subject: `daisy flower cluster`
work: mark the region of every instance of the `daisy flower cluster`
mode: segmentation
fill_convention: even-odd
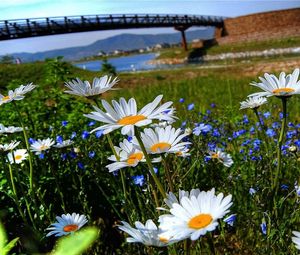
[[[189,192],[181,190],[179,192],[179,200],[171,191],[165,201],[169,209],[161,208],[158,209],[170,211],[170,213],[159,216],[158,222],[160,223],[158,228],[152,220],[148,220],[145,225],[135,221],[136,228],[132,228],[128,223],[124,222],[122,226],[119,226],[120,229],[130,235],[131,237],[127,238],[127,242],[138,242],[150,246],[166,246],[189,238],[194,241],[205,235],[208,232],[215,230],[219,224],[218,220],[222,219],[228,212],[232,204],[232,196],[230,195],[224,197],[223,193],[216,195],[214,189],[207,191],[201,191],[198,189],[194,189]]]

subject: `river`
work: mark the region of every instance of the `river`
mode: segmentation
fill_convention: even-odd
[[[117,72],[130,72],[146,70],[161,69],[171,68],[176,66],[180,66],[181,65],[150,64],[149,62],[157,57],[157,53],[148,53],[144,54],[141,54],[126,56],[119,57],[108,59],[108,62],[113,65],[116,69]],[[101,70],[102,62],[101,60],[97,60],[93,61],[89,61],[76,63],[74,65],[80,68],[92,71],[99,71]]]

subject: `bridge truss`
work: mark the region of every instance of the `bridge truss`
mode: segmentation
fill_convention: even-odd
[[[162,27],[173,27],[180,31],[184,30],[192,26],[208,26],[223,27],[223,18],[221,17],[208,16],[174,15],[90,15],[88,16],[72,16],[64,17],[42,18],[23,19],[13,20],[4,20],[0,21],[0,40],[6,40],[31,37],[71,33],[92,31],[120,29],[139,28]]]

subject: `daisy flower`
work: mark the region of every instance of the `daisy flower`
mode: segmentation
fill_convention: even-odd
[[[234,163],[232,159],[230,154],[227,154],[219,149],[215,149],[214,151],[209,151],[209,156],[207,156],[207,158],[216,159],[220,162],[226,167],[229,167]]]
[[[117,227],[131,236],[126,239],[127,242],[131,243],[135,242],[142,243],[147,246],[155,246],[160,247],[169,245],[177,241],[164,237],[159,237],[160,233],[161,235],[161,230],[157,228],[157,227],[154,222],[150,219],[146,221],[145,225],[138,221],[135,222],[135,226],[136,228],[131,227],[127,222],[122,221],[123,226],[119,226]]]
[[[286,75],[284,72],[280,72],[279,78],[272,74],[265,73],[263,79],[263,77],[259,77],[260,81],[262,82],[257,83],[256,81],[249,84],[260,88],[265,91],[264,92],[260,92],[254,93],[248,96],[262,96],[260,97],[267,96],[265,97],[275,96],[282,97],[291,96],[295,94],[300,94],[300,81],[298,81],[299,72],[299,68],[297,68],[292,72],[294,73]]]
[[[56,216],[56,220],[58,221],[50,225],[51,226],[45,230],[50,230],[50,232],[45,236],[48,237],[54,235],[57,237],[70,234],[75,232],[85,225],[88,221],[85,215],[81,215],[74,213],[71,214],[73,215],[68,214],[64,214],[61,216]]]
[[[266,103],[267,103],[267,99],[264,97],[256,96],[252,96],[254,97],[250,97],[244,101],[240,102],[240,111],[241,109],[245,109],[249,108],[252,109],[256,109],[262,105]]]
[[[152,128],[145,129],[143,133],[141,133],[141,137],[146,149],[148,153],[152,154],[169,153],[179,153],[185,150],[185,146],[192,143],[188,142],[179,142],[185,137],[189,135],[183,133],[181,129],[176,129],[171,126],[167,126],[166,128],[158,128],[160,127],[155,128],[155,132]],[[132,139],[134,144],[139,147],[137,139]]]
[[[195,240],[209,232],[214,230],[218,225],[218,220],[224,217],[229,211],[229,209],[232,204],[231,200],[233,196],[229,195],[224,197],[223,192],[215,196],[215,188],[209,191],[195,192],[195,195],[183,196],[179,202],[180,203],[173,203],[169,214],[161,215],[159,218],[160,225],[158,226],[163,230],[161,236],[168,236],[176,240],[180,240],[188,238]]]
[[[54,145],[53,146],[53,147],[58,148],[63,148],[71,145],[74,144],[74,141],[73,141],[69,139],[64,141],[63,141]]]
[[[292,237],[292,240],[298,250],[300,250],[300,232],[296,231],[291,232],[295,235]]]
[[[50,138],[46,138],[48,139],[42,139],[44,140],[39,139],[33,143],[31,144],[30,148],[33,153],[34,151],[36,155],[38,155],[42,153],[42,151],[45,151],[51,148],[51,147],[55,142]]]
[[[0,124],[0,134],[8,133],[12,133],[19,132],[23,131],[23,128],[19,127],[10,126],[6,127],[2,124]]]
[[[192,154],[189,153],[189,149],[186,147],[185,147],[181,150],[176,152],[176,156],[184,158],[188,157]]]
[[[105,76],[98,78],[94,78],[93,81],[92,85],[87,81],[83,81],[78,78],[77,78],[73,80],[65,83],[65,86],[71,90],[69,90],[65,91],[65,93],[71,94],[79,96],[90,97],[102,94],[107,91],[112,89],[112,88],[118,81],[117,77],[112,80],[112,79],[111,75],[110,77],[106,75]]]
[[[150,103],[145,106],[139,111],[137,111],[137,105],[135,99],[131,98],[128,102],[123,98],[119,99],[119,103],[113,99],[112,103],[113,107],[106,102],[108,101],[102,100],[102,104],[104,108],[107,112],[104,112],[97,107],[93,106],[96,111],[83,115],[94,120],[102,122],[106,124],[95,129],[90,132],[93,132],[99,130],[103,130],[103,134],[107,134],[112,131],[121,128],[121,133],[124,135],[128,134],[133,136],[134,132],[134,126],[141,127],[152,123],[152,120],[158,119],[162,120],[171,121],[174,119],[174,116],[166,114],[162,115],[162,111],[163,112],[170,109],[169,108],[172,104],[172,102],[168,102],[158,106],[161,101],[163,96],[159,95]]]
[[[16,89],[14,90],[9,90],[8,94],[9,95],[5,96],[1,94],[0,95],[0,105],[6,103],[10,102],[14,100],[21,100],[25,97],[24,95],[34,89],[37,86],[30,83],[30,84],[23,86],[25,85],[22,85]]]
[[[169,208],[170,209],[171,209],[173,204],[176,203],[178,204],[184,196],[185,197],[191,198],[193,196],[198,196],[200,194],[200,190],[198,189],[193,189],[189,192],[190,191],[179,190],[179,199],[177,199],[177,198],[173,192],[169,192],[164,200],[164,201]],[[167,210],[169,209],[162,208],[160,207],[156,209],[165,210],[169,211]]]
[[[131,143],[127,140],[125,139],[120,144],[119,143],[120,147],[114,146],[116,152],[119,157],[118,161],[114,155],[113,155],[108,158],[110,160],[115,162],[106,166],[109,170],[109,172],[111,172],[127,167],[133,167],[137,166],[140,161],[145,162],[144,154],[139,150]],[[151,161],[154,162],[158,162],[161,160],[158,158]]]
[[[1,145],[0,143],[0,151],[10,151],[17,147],[18,146],[20,142],[18,141],[13,141],[8,144],[5,144]]]
[[[18,149],[18,150],[8,153],[7,156],[10,163],[11,164],[15,163],[18,164],[19,164],[28,157],[28,154],[26,149]]]

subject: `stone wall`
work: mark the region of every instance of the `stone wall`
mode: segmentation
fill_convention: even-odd
[[[259,41],[263,40],[287,37],[296,36],[300,36],[300,8],[285,10],[254,14],[235,18],[229,18],[224,21],[224,27],[222,31],[219,31],[215,34],[218,44],[224,44],[237,42],[254,41]]]

